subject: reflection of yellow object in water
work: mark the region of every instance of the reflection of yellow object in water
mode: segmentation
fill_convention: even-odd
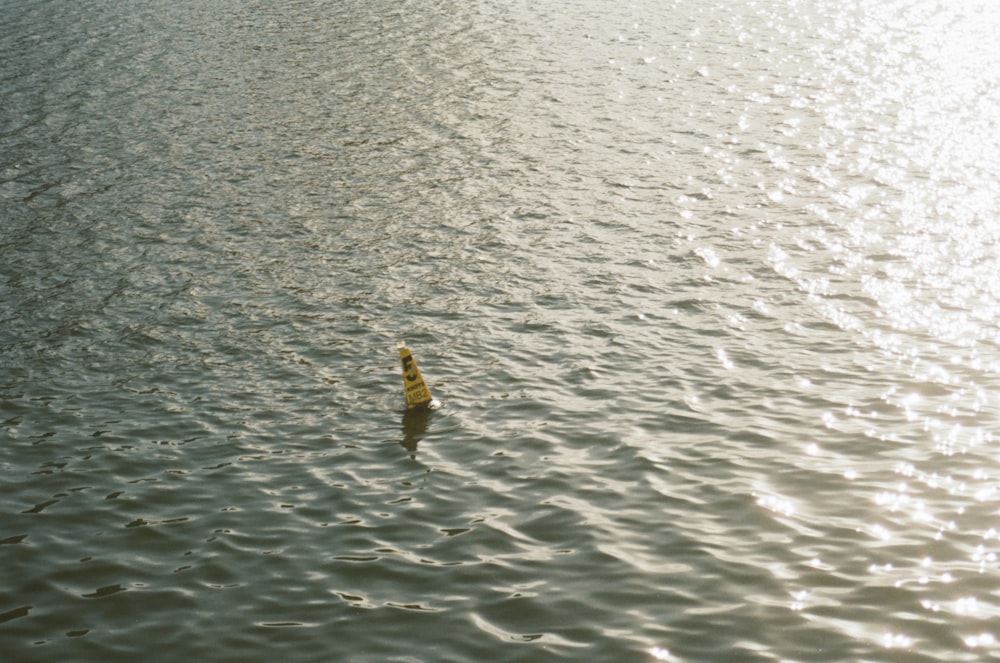
[[[402,416],[402,423],[403,438],[400,443],[409,453],[411,459],[415,459],[418,445],[427,433],[433,405],[407,409]]]
[[[405,393],[408,409],[429,407],[432,403],[433,398],[411,353],[404,342],[400,341],[397,345],[400,355]]]

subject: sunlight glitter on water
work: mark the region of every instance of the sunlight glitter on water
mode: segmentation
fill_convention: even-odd
[[[855,195],[838,199],[845,209],[860,210],[863,203],[876,202],[880,216],[896,217],[900,233],[891,233],[896,252],[910,263],[899,276],[909,276],[909,290],[928,289],[947,298],[960,293],[942,291],[967,289],[970,279],[987,298],[984,316],[996,310],[996,262],[998,185],[995,176],[1000,168],[996,139],[1000,132],[1000,94],[991,83],[1000,65],[994,44],[1000,21],[993,5],[962,3],[945,8],[925,1],[872,7],[875,20],[866,21],[859,29],[881,55],[874,63],[865,60],[873,51],[855,51],[852,41],[837,56],[840,77],[858,86],[856,110],[841,103],[826,110],[828,126],[836,131],[828,136],[832,158],[853,154],[848,163],[853,174],[871,176],[871,181],[847,188]],[[897,108],[895,123],[869,127],[864,117],[885,117],[889,108]],[[898,299],[903,278],[894,287]],[[892,14],[906,12],[908,21]],[[883,301],[893,310],[891,296]],[[975,264],[982,258],[991,264]]]
[[[654,660],[661,661],[668,661],[673,660],[668,649],[663,648],[658,646],[654,646],[648,651]]]

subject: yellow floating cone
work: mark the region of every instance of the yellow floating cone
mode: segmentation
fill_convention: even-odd
[[[400,355],[405,393],[408,409],[425,408],[432,405],[434,401],[414,358],[405,343],[401,341],[396,344]]]

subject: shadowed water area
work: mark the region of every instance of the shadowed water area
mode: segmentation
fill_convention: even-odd
[[[978,0],[667,2],[428,2],[0,0],[0,659],[14,661],[978,661],[1000,656],[1000,442],[995,434],[1000,384],[1000,7]],[[442,408],[406,414],[396,341],[406,339]]]

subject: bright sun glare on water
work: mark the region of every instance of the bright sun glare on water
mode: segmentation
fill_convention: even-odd
[[[795,257],[775,253],[775,267],[815,293],[816,304],[835,325],[856,330],[862,339],[910,377],[906,384],[887,385],[880,400],[903,414],[908,426],[888,428],[872,409],[830,413],[827,427],[848,427],[853,419],[873,438],[907,444],[917,439],[933,439],[933,450],[914,451],[912,461],[897,465],[898,484],[872,493],[873,519],[860,529],[884,550],[881,561],[870,566],[870,585],[916,590],[926,611],[952,613],[956,631],[969,649],[996,647],[991,619],[1000,614],[996,601],[999,456],[993,447],[1000,382],[1000,53],[1000,5],[986,2],[865,3],[856,38],[844,34],[841,50],[816,54],[832,79],[815,101],[823,123],[818,142],[827,150],[827,163],[810,174],[830,188],[826,200],[813,200],[807,207],[820,223],[800,231],[800,245],[809,249]],[[870,633],[886,648],[920,649],[921,628],[896,625]],[[758,503],[780,516],[791,517],[800,507],[780,495],[763,495]],[[840,304],[835,295],[858,289],[871,299],[868,306]],[[820,587],[795,593],[796,610],[822,600]],[[821,276],[807,266],[816,252],[827,256],[826,276]],[[865,468],[848,468],[844,476],[864,480]],[[929,552],[918,560],[909,558],[911,549]],[[989,575],[985,586],[975,579]],[[829,233],[831,223],[842,233]]]

